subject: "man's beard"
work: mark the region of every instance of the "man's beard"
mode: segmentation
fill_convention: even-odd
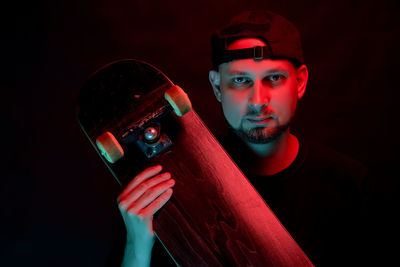
[[[241,138],[245,141],[250,143],[257,144],[267,144],[271,142],[275,141],[288,129],[289,125],[289,123],[287,124],[278,126],[273,128],[261,127],[252,128],[247,130],[245,130],[242,124],[239,129],[234,129],[234,132]]]

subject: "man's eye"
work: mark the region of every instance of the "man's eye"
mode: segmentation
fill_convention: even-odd
[[[279,74],[276,74],[268,76],[268,80],[272,82],[276,82],[286,77],[282,76],[284,75]]]
[[[229,81],[229,83],[230,87],[239,89],[243,89],[248,87],[252,85],[252,81],[249,77],[243,76],[235,76],[237,77],[232,77]]]
[[[248,83],[249,81],[249,79],[245,77],[234,77],[233,80],[233,82],[237,84],[241,84]]]

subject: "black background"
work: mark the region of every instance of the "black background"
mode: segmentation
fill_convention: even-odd
[[[1,257],[7,266],[21,266],[27,264],[41,266],[103,266],[110,251],[113,233],[116,198],[120,189],[85,138],[75,119],[74,106],[79,89],[87,77],[98,68],[111,61],[124,58],[135,58],[147,61],[158,67],[189,94],[195,108],[214,133],[224,132],[224,126],[219,104],[214,98],[208,79],[208,71],[211,67],[209,41],[210,34],[234,15],[244,9],[269,9],[286,17],[297,25],[302,35],[305,59],[309,68],[310,76],[307,92],[300,105],[293,127],[296,134],[317,140],[364,162],[379,173],[373,187],[376,195],[370,235],[379,242],[379,256],[388,257],[392,251],[386,243],[394,238],[393,214],[398,210],[397,204],[398,182],[394,174],[398,159],[398,145],[397,136],[399,88],[398,84],[399,46],[398,7],[395,0],[367,1],[243,1],[100,1],[63,1],[32,3],[17,2],[2,9],[2,71],[1,86],[2,112],[5,116],[2,129],[3,173],[1,183],[2,244]]]

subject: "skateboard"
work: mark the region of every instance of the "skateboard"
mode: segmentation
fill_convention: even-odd
[[[174,193],[169,201],[154,217],[154,232],[176,264],[180,266],[313,266],[310,261],[215,138],[192,108],[188,97],[182,89],[174,84],[160,70],[149,64],[138,60],[128,59],[111,63],[95,72],[85,83],[79,93],[77,105],[77,118],[84,133],[117,182],[123,187],[127,185],[133,177],[147,167],[159,164],[163,166],[165,171],[170,172],[175,180]]]

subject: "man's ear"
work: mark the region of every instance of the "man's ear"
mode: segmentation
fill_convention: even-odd
[[[306,90],[307,83],[308,79],[308,70],[306,66],[307,65],[302,65],[296,70],[297,78],[297,89],[298,99],[301,99],[303,96]]]
[[[221,98],[220,81],[220,76],[219,72],[218,72],[214,70],[210,70],[212,71],[209,71],[209,80],[213,88],[214,93],[218,101],[221,102]]]

